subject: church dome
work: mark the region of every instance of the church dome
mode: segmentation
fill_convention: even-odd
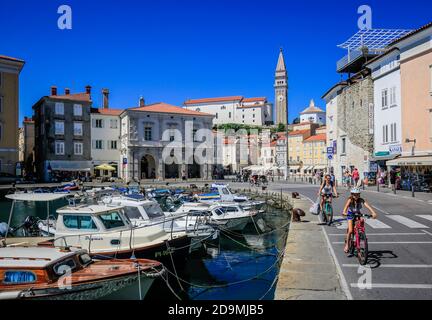
[[[324,113],[324,111],[315,105],[315,103],[313,99],[311,99],[309,106],[300,114],[309,114]]]

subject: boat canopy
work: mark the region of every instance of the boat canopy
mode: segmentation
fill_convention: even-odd
[[[48,202],[58,200],[68,196],[68,194],[54,193],[13,193],[15,194],[11,194],[4,196],[7,198],[16,201],[24,201],[43,202]]]

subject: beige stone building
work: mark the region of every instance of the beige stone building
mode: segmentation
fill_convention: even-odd
[[[24,164],[23,167],[25,175],[33,175],[35,170],[34,166],[35,164],[35,154],[34,150],[35,144],[35,123],[33,119],[28,117],[24,117],[22,129],[23,140],[22,153],[22,160]]]
[[[321,134],[316,134],[304,140],[303,145],[303,163],[302,174],[310,174],[318,170],[324,170],[328,167],[328,163],[326,155],[326,133],[319,133]]]
[[[22,60],[10,57],[0,55],[0,172],[15,174],[16,163],[18,162],[19,136],[18,128],[19,106],[19,75],[23,67],[25,62]]]
[[[402,114],[402,157],[387,162],[388,166],[402,167],[403,171],[407,172],[422,173],[428,173],[432,172],[432,22],[405,36],[392,44],[392,47],[397,47],[400,52],[401,94],[402,100],[401,106]]]

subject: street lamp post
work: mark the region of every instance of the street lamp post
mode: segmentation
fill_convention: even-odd
[[[407,143],[413,143],[411,155],[414,156],[415,156],[415,155],[416,139],[410,139],[408,138],[404,141]]]

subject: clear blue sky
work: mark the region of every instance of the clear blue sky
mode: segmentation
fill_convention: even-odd
[[[289,75],[290,121],[314,98],[318,105],[323,106],[321,95],[341,77],[335,72],[336,61],[344,55],[344,51],[336,47],[357,31],[357,8],[363,4],[371,5],[373,12],[373,27],[414,29],[430,21],[432,17],[432,1],[411,0],[403,2],[386,0],[368,1],[347,0],[343,1],[235,0],[172,0],[158,1],[126,0],[122,1],[76,0],[10,1],[0,0],[0,53],[24,59],[26,64],[21,75],[20,98],[20,118],[31,115],[31,107],[41,96],[49,94],[50,85],[57,85],[61,93],[67,86],[74,92],[81,92],[88,83],[93,87],[93,99],[96,106],[100,105],[102,87],[108,87],[111,92],[110,103],[112,107],[122,108],[136,106],[140,95],[144,96],[147,103],[162,101],[180,106],[185,99],[228,95],[267,96],[270,101],[274,102],[273,79],[279,48],[283,46]],[[64,3],[73,8],[73,29],[65,31],[57,29],[57,8]]]

